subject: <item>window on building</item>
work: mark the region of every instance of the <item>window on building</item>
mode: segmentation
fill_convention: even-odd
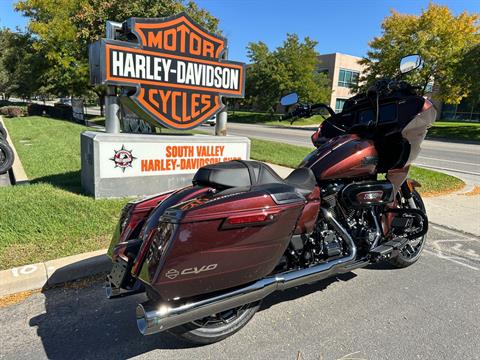
[[[344,104],[346,100],[347,99],[336,99],[336,101],[335,112],[338,113],[342,111],[343,109]]]
[[[348,70],[344,69],[340,69],[339,75],[338,86],[345,87],[349,87],[347,88],[353,87],[353,86],[358,84],[359,72],[357,71]]]
[[[329,72],[328,68],[317,68],[317,73],[322,74],[324,74],[328,76]]]

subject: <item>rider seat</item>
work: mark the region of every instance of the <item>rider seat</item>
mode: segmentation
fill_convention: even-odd
[[[198,170],[193,179],[193,184],[198,185],[207,186],[218,189],[226,189],[236,187],[243,187],[270,184],[286,184],[292,186],[299,193],[305,196],[312,192],[316,184],[316,179],[310,168],[300,168],[293,171],[287,178],[283,179],[270,167],[262,162],[254,161],[235,160],[233,161],[225,162],[204,166]]]

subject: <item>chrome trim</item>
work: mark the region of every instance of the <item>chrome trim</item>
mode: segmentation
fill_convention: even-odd
[[[377,217],[373,209],[370,210],[370,211],[372,218],[373,218],[376,229],[375,238],[371,246],[371,249],[375,248],[377,246],[382,234],[381,228]]]
[[[161,304],[148,302],[138,305],[136,311],[137,325],[140,332],[144,335],[149,335],[175,327],[220,312],[260,300],[278,290],[284,290],[301,285],[319,281],[335,274],[347,272],[359,266],[365,266],[369,262],[363,262],[353,267],[357,251],[354,243],[348,232],[344,229],[327,209],[321,208],[324,218],[340,233],[348,248],[348,255],[322,264],[299,270],[291,271],[264,278],[242,288],[194,302],[172,307],[167,304]]]

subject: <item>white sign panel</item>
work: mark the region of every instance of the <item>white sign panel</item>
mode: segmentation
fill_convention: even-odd
[[[100,142],[99,146],[100,160],[100,178],[119,178],[145,176],[195,173],[201,167],[211,164],[238,159],[247,159],[248,153],[248,143],[221,143],[217,142],[196,144],[180,143],[118,143]]]

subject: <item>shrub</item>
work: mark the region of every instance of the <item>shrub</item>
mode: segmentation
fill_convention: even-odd
[[[27,114],[25,107],[15,106],[5,106],[0,108],[0,115],[2,115],[6,117],[19,117],[26,116]]]

